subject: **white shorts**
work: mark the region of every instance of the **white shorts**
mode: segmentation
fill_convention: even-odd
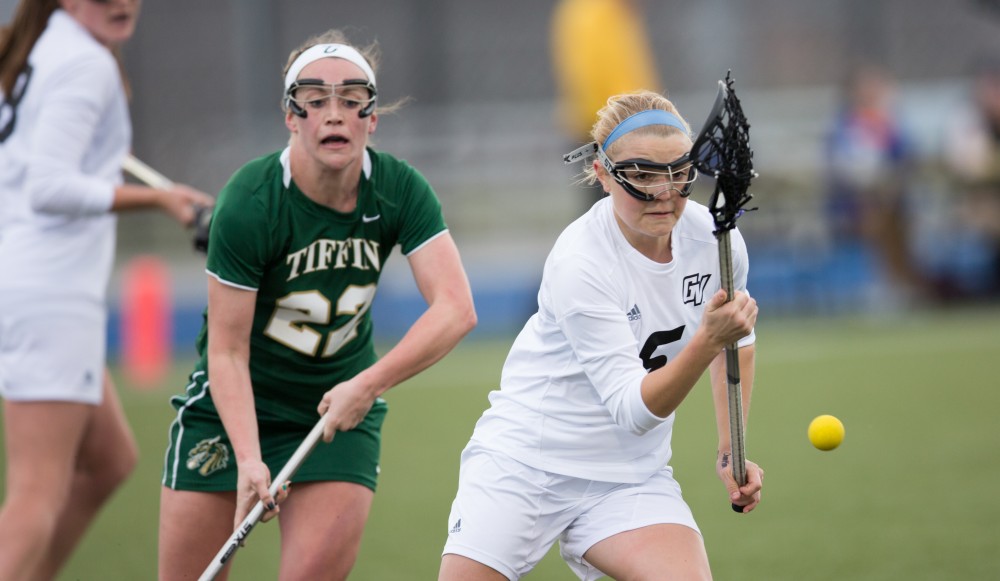
[[[489,566],[512,580],[519,579],[533,569],[557,539],[564,560],[582,581],[599,579],[603,574],[584,560],[583,555],[595,544],[618,533],[656,524],[681,524],[700,532],[668,465],[639,485],[592,481],[551,473],[529,467],[501,453],[471,443],[462,453],[458,491],[448,521],[448,537],[443,553],[461,555]]]
[[[67,401],[98,405],[102,399],[106,349],[106,314],[100,309],[54,309],[44,312],[13,312],[6,310],[0,318],[0,396],[11,401]]]

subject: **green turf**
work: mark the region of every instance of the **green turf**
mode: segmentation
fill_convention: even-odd
[[[764,502],[753,515],[734,515],[714,474],[715,433],[707,385],[702,383],[680,409],[674,436],[676,474],[704,532],[716,580],[922,580],[994,578],[1000,568],[1000,507],[990,493],[1000,480],[996,411],[1000,406],[1000,381],[989,365],[1000,358],[1000,309],[914,315],[879,321],[852,320],[762,321],[758,328],[758,374],[747,441],[748,455],[766,469]],[[391,409],[386,429],[381,483],[352,581],[435,580],[450,501],[456,486],[458,456],[497,381],[507,342],[468,342],[430,371],[387,394]],[[169,389],[141,393],[122,386],[125,404],[143,453],[138,471],[102,515],[60,579],[154,579],[159,468],[171,411],[165,401],[187,371],[180,365]],[[233,580],[276,579],[278,540],[274,524],[258,527],[237,557]],[[846,442],[834,452],[819,452],[806,439],[807,422],[823,412],[836,415],[846,424]],[[528,579],[561,581],[575,579],[553,551]]]

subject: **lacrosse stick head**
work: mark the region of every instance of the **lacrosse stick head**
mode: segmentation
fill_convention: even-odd
[[[719,81],[719,88],[715,102],[706,122],[694,142],[691,153],[692,161],[699,172],[715,180],[715,188],[708,205],[716,226],[716,234],[734,229],[738,218],[746,211],[754,209],[744,207],[753,197],[748,191],[751,182],[757,175],[753,167],[753,153],[749,143],[749,124],[743,112],[741,104],[734,91],[731,73],[727,73],[726,81]]]

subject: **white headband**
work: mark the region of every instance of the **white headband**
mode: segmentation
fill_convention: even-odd
[[[324,58],[338,58],[346,60],[358,66],[366,75],[369,82],[374,86],[376,85],[374,71],[360,52],[351,46],[340,44],[320,44],[311,47],[300,54],[291,65],[285,77],[285,91],[297,80],[301,70],[314,61]]]

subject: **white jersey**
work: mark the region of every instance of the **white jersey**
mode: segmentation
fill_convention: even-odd
[[[500,390],[490,393],[491,406],[478,421],[472,440],[482,446],[501,452],[536,469],[590,480],[635,483],[645,480],[669,462],[673,417],[658,418],[641,402],[640,385],[648,371],[662,367],[690,341],[701,321],[706,301],[720,288],[719,259],[712,218],[706,207],[690,200],[672,234],[673,260],[667,264],[655,263],[629,245],[615,219],[610,198],[604,198],[562,232],[546,260],[538,298],[539,311],[531,317],[514,342],[503,369]],[[743,237],[735,229],[731,235],[736,290],[745,290],[749,261]],[[752,344],[756,338],[752,332],[739,346]]]
[[[0,118],[0,130],[13,122],[13,131],[0,144],[0,273],[0,303],[10,305],[39,298],[68,300],[103,310],[107,284],[112,267],[115,242],[115,217],[110,211],[116,186],[122,182],[121,163],[130,146],[131,130],[126,97],[117,64],[111,53],[63,10],[56,10],[29,55],[30,74],[20,103],[14,109],[5,103]]]

